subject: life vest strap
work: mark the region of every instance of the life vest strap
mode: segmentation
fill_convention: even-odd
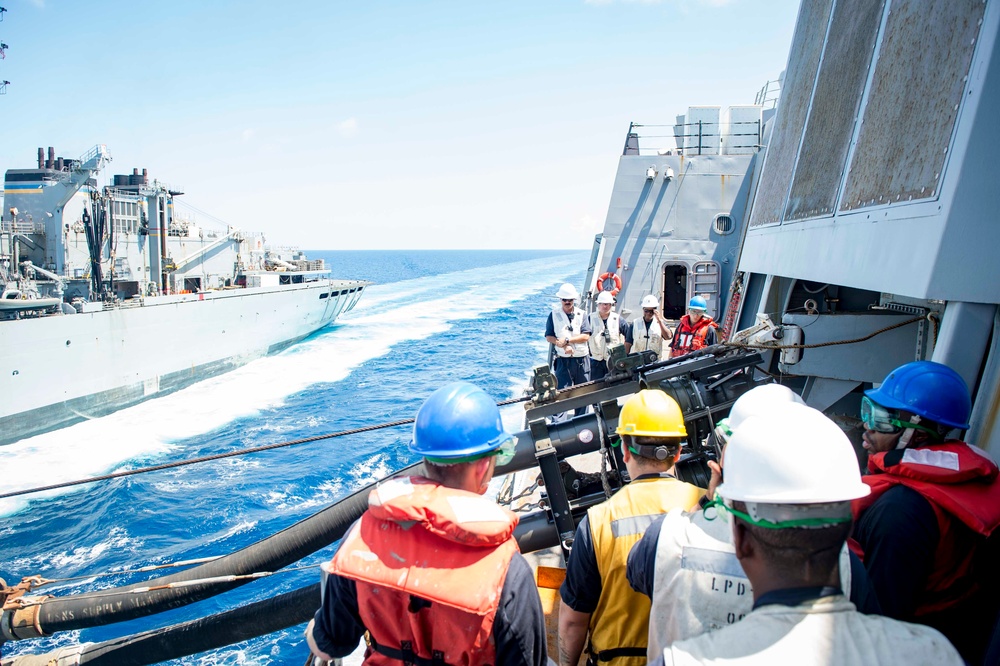
[[[401,646],[401,650],[378,644],[370,632],[366,632],[365,639],[368,647],[388,658],[400,661],[406,666],[449,666],[444,660],[444,655],[442,651],[434,650],[431,659],[424,658],[416,654],[413,650],[411,641],[402,641]]]
[[[647,648],[631,647],[624,647],[612,648],[600,651],[596,654],[592,652],[592,647],[588,645],[589,657],[588,662],[592,660],[596,663],[599,662],[607,662],[620,657],[647,657]]]

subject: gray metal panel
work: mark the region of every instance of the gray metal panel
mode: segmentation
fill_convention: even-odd
[[[936,197],[939,192],[940,178],[958,114],[985,7],[983,0],[949,0],[945,2],[894,2],[890,9],[859,137],[840,209],[847,210],[875,204]]]
[[[787,369],[797,375],[808,375],[861,382],[881,382],[889,372],[900,365],[915,359],[919,322],[879,334],[863,342],[803,350],[801,361]],[[782,324],[796,324],[804,330],[804,345],[856,339],[881,329],[914,318],[908,315],[870,314],[807,315],[785,313],[782,318]]]
[[[776,124],[768,149],[765,168],[753,207],[750,223],[751,228],[778,223],[781,219],[813,91],[816,74],[822,51],[833,0],[818,0],[802,3],[783,84]]]
[[[884,6],[883,0],[839,0],[836,5],[820,69],[803,142],[785,215],[785,221],[834,214],[860,103],[868,76]]]

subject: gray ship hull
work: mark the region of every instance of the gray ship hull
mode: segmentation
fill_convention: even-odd
[[[324,280],[300,284],[147,298],[139,305],[104,310],[96,303],[80,314],[26,319],[6,322],[0,328],[0,376],[5,380],[0,407],[0,445],[91,419],[231,370],[263,356],[279,351],[329,324],[357,303],[366,283],[356,281]]]

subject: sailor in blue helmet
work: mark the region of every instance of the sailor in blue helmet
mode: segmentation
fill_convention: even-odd
[[[504,430],[498,407],[484,391],[468,383],[458,381],[435,391],[418,410],[410,449],[424,458],[424,476],[398,477],[379,484],[369,495],[367,512],[350,529],[330,563],[324,564],[323,602],[306,631],[309,647],[318,658],[331,660],[351,654],[364,634],[367,644],[364,664],[509,664],[539,666],[547,663],[544,617],[531,570],[512,535],[518,517],[484,497],[497,464],[506,464],[513,456],[515,440]]]
[[[717,343],[716,332],[718,324],[706,314],[708,306],[705,297],[696,295],[690,301],[688,307],[688,313],[682,316],[675,330],[671,346],[671,357],[678,357]]]
[[[983,451],[952,436],[970,427],[971,399],[966,383],[954,370],[937,362],[915,361],[893,370],[878,388],[866,391],[861,406],[864,447],[869,452],[868,473],[862,480],[873,489],[870,495],[855,502],[856,527],[854,534],[885,615],[922,623],[937,628],[948,637],[971,664],[980,662],[997,609],[996,599],[983,591],[984,573],[997,567],[994,561],[983,567],[988,538],[1000,524],[1000,487],[997,464]]]

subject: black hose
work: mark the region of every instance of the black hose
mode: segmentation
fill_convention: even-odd
[[[138,666],[157,663],[219,648],[285,629],[308,621],[320,606],[320,590],[318,583],[211,616],[130,636],[119,638],[83,647],[78,663],[98,666]]]
[[[104,625],[146,616],[182,606],[219,594],[249,582],[245,580],[135,593],[128,591],[136,588],[156,586],[174,582],[228,575],[242,575],[265,571],[276,571],[340,539],[352,523],[359,518],[366,508],[370,486],[366,486],[314,515],[247,547],[223,557],[187,570],[150,580],[96,593],[44,600],[39,609],[39,625],[45,634]],[[413,474],[423,463],[416,463],[394,473],[390,477]]]

